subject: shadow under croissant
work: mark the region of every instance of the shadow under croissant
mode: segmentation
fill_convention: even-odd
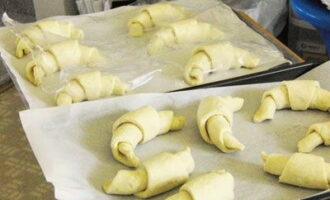
[[[321,111],[316,110],[296,111],[289,109],[284,109],[276,111],[274,119],[265,121],[261,123],[257,124],[253,123],[253,117],[259,106],[261,101],[262,95],[265,89],[258,89],[258,85],[255,85],[255,88],[251,88],[237,91],[233,93],[233,96],[241,97],[244,98],[245,102],[240,112],[238,112],[237,117],[243,116],[243,119],[246,121],[251,122],[251,126],[255,125],[258,129],[262,129],[265,134],[273,136],[274,145],[279,146],[288,151],[291,152],[297,151],[297,142],[303,138],[308,128],[308,124],[311,124],[310,120],[304,118],[304,115],[312,114],[316,113],[314,122],[319,122],[324,120],[324,117],[328,115],[328,113]],[[292,123],[288,123],[280,119],[284,116],[297,119],[297,122],[293,124]],[[242,130],[238,130],[239,133]],[[232,128],[235,129],[235,126]]]
[[[110,197],[110,196],[116,199],[138,199],[133,194],[131,195],[124,195],[110,194],[106,194],[103,188],[103,186],[106,181],[110,181],[111,182],[118,172],[118,171],[123,170],[134,170],[134,169],[126,167],[117,162],[114,167],[113,161],[112,163],[103,164],[99,164],[92,168],[88,175],[88,182],[97,190],[101,192],[105,195]],[[168,191],[165,192],[151,197],[150,199],[160,200],[165,198],[175,193],[179,187],[180,186],[173,188]]]
[[[120,113],[115,113],[110,116],[106,114],[98,117],[92,120],[87,120],[82,122],[83,135],[80,139],[81,143],[86,150],[94,155],[98,161],[98,165],[90,170],[88,173],[88,181],[97,191],[103,192],[102,187],[104,181],[110,178],[113,178],[118,170],[127,169],[127,168],[115,160],[112,156],[111,149],[110,150],[111,131],[112,123],[117,117],[121,115],[121,111]],[[114,170],[108,170],[112,168]]]
[[[109,161],[117,163],[115,159],[112,156],[110,145],[112,130],[112,124],[123,112],[117,112],[119,113],[114,113],[110,115],[108,114],[101,115],[94,119],[85,121],[82,123],[82,127],[84,135],[80,139],[81,144],[90,152],[96,156],[98,160],[103,161]],[[123,166],[120,163],[119,166]]]
[[[249,122],[253,123],[252,118],[253,120],[253,116],[256,111],[257,110],[261,100],[262,95],[265,90],[263,89],[258,89],[258,85],[254,86],[256,87],[250,88],[244,88],[232,93],[231,96],[235,97],[239,97],[244,99],[244,104],[241,110],[235,114],[243,115],[244,119],[245,120]]]
[[[118,171],[121,170],[130,170],[127,168],[123,167],[119,167],[119,169],[113,170],[109,170],[110,166],[104,165],[99,165],[94,168],[91,171],[88,175],[88,182],[97,190],[101,192],[106,196],[114,198],[120,200],[127,200],[129,199],[134,200],[139,199],[133,195],[126,195],[106,194],[103,189],[102,186],[103,185],[105,181],[113,179]],[[158,195],[152,197],[147,199],[158,200],[163,200],[172,195],[175,194],[180,186],[177,187],[172,189],[168,191]]]
[[[278,177],[264,172],[262,163],[262,159],[260,157],[260,165],[258,164],[243,161],[239,159],[234,159],[230,157],[227,157],[226,160],[228,164],[220,166],[226,169],[234,176],[235,184],[235,199],[245,199],[246,196],[255,196],[258,200],[257,196],[258,190],[258,185],[268,185],[271,187],[277,187],[278,189],[275,194],[271,194],[267,190],[267,199],[274,200],[283,199],[287,199],[289,195],[289,197],[294,199],[298,199],[302,197],[302,195],[310,194],[316,190],[304,189],[294,186],[286,184],[280,183],[278,181]],[[243,184],[244,185],[255,185],[254,189],[247,191],[243,192],[239,192],[238,188],[244,188]],[[302,191],[301,193],[297,193],[298,189]],[[262,195],[264,200],[265,195]]]
[[[275,175],[273,175],[263,171],[263,168],[262,170],[264,174],[263,175],[269,179],[274,179],[272,180],[276,182],[273,183],[278,185],[276,186],[279,187],[281,191],[277,190],[276,192],[270,193],[272,191],[269,191],[267,199],[271,200],[286,199],[287,199],[289,195],[291,199],[300,199],[305,196],[311,195],[318,192],[320,190],[316,190],[308,188],[303,188],[296,186],[284,183],[281,183],[277,180],[279,180],[279,177]],[[297,193],[297,191],[302,191],[299,193]]]
[[[110,146],[111,136],[112,123],[121,115],[127,111],[114,113],[110,116],[106,114],[91,120],[83,120],[82,124],[83,134],[84,134],[81,138],[81,142],[84,147],[95,156],[99,164],[88,172],[88,182],[96,189],[103,192],[102,187],[103,183],[107,180],[111,180],[119,170],[126,169],[132,169],[125,166],[114,159],[112,155]],[[147,153],[151,155],[150,156],[155,154],[155,151],[151,151],[153,152]],[[167,135],[166,133],[165,135],[163,135],[158,137],[163,137]],[[167,196],[163,196],[161,199],[165,198]],[[146,146],[153,145],[154,144],[150,144]],[[167,150],[173,150],[172,148]],[[168,133],[171,134],[176,134],[174,133]],[[106,113],[108,112],[102,111]],[[144,144],[140,145],[143,146]],[[136,154],[139,155],[139,153]]]

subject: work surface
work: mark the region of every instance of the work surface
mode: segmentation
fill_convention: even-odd
[[[44,177],[36,159],[27,140],[21,125],[18,114],[18,111],[23,110],[24,106],[17,91],[14,87],[12,87],[0,93],[0,199],[3,200],[42,200],[50,200],[54,199],[53,188],[51,184],[47,183]]]

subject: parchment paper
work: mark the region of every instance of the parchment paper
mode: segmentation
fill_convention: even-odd
[[[131,93],[156,92],[161,92],[174,90],[189,87],[183,80],[184,65],[187,61],[194,46],[186,46],[182,48],[173,49],[164,53],[161,56],[153,57],[146,55],[146,46],[153,32],[151,32],[144,37],[140,38],[133,38],[128,35],[127,23],[130,18],[137,14],[139,8],[131,6],[127,6],[105,12],[88,15],[77,16],[55,17],[56,19],[70,21],[85,32],[86,37],[81,43],[94,46],[100,49],[107,61],[107,65],[100,71],[111,73],[118,76],[122,79],[131,83],[136,88]],[[240,69],[213,73],[206,78],[206,83],[216,81],[265,70],[275,65],[288,61],[283,58],[282,53],[271,43],[250,28],[236,16],[230,8],[216,0],[179,0],[174,3],[183,5],[196,14],[196,18],[202,21],[210,23],[216,26],[226,34],[225,39],[231,41],[240,46],[242,46],[258,55],[262,58],[260,67],[254,70]],[[37,108],[55,106],[54,98],[56,90],[66,83],[69,79],[63,78],[86,69],[77,67],[72,71],[66,70],[45,78],[41,87],[37,88],[25,79],[25,67],[28,61],[31,60],[31,55],[21,59],[17,59],[14,55],[15,49],[15,36],[11,30],[18,31],[28,26],[0,28],[0,49],[1,55],[11,74],[17,85],[22,92],[30,108]],[[141,85],[141,80],[149,80],[146,84]]]
[[[263,172],[260,152],[293,154],[297,150],[296,144],[304,135],[311,124],[326,121],[330,119],[329,113],[311,110],[302,112],[285,110],[277,111],[274,120],[258,124],[252,123],[251,119],[258,106],[263,92],[279,84],[277,83],[240,86],[199,90],[164,94],[140,94],[77,104],[67,107],[62,107],[28,110],[20,113],[21,120],[29,141],[47,180],[55,186],[56,198],[62,200],[98,200],[109,199],[113,200],[136,199],[132,197],[126,197],[105,195],[101,190],[101,186],[105,180],[113,177],[118,170],[128,168],[120,164],[113,159],[110,149],[111,129],[112,123],[120,116],[126,112],[147,104],[159,109],[173,109],[177,114],[184,115],[187,119],[187,124],[182,131],[174,132],[158,137],[136,148],[136,153],[142,161],[153,155],[165,151],[177,151],[187,146],[191,147],[196,164],[192,177],[216,169],[225,169],[232,173],[235,179],[235,199],[271,200],[296,199],[318,192],[317,190],[311,190],[278,183],[278,177]],[[198,132],[196,121],[196,112],[200,99],[210,95],[230,95],[244,98],[245,102],[241,111],[235,113],[234,118],[233,133],[247,148],[242,152],[226,154],[221,152],[215,147],[204,142]],[[330,62],[303,76],[306,79],[311,78],[319,80],[323,88],[330,89],[330,81],[327,77],[330,71]],[[330,163],[329,147],[320,146],[311,153],[323,156]],[[179,190],[175,189],[169,192],[151,199],[163,199]]]

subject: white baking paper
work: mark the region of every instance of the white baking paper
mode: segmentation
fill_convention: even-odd
[[[191,147],[196,164],[192,177],[211,170],[222,169],[228,170],[235,177],[235,199],[254,200],[263,200],[296,199],[313,194],[319,191],[278,183],[278,177],[267,174],[263,170],[260,152],[293,154],[297,149],[296,144],[305,134],[309,126],[314,123],[326,121],[330,119],[329,113],[317,111],[293,111],[285,110],[277,111],[273,120],[258,124],[253,123],[251,119],[259,104],[263,92],[279,84],[276,83],[206,89],[164,94],[140,94],[76,104],[72,106],[36,109],[20,112],[20,117],[26,134],[38,161],[47,180],[54,185],[56,198],[60,200],[101,200],[106,199],[113,200],[136,199],[132,197],[113,196],[102,193],[101,186],[104,181],[113,177],[118,170],[127,168],[114,160],[110,151],[111,126],[118,117],[129,111],[144,105],[151,105],[158,109],[173,109],[176,114],[186,116],[187,123],[183,130],[160,136],[136,148],[136,153],[142,161],[158,153],[165,151],[177,151],[187,146]],[[244,107],[234,115],[233,134],[247,147],[243,152],[224,154],[215,147],[204,142],[198,132],[196,121],[196,112],[200,99],[210,95],[230,95],[245,98]],[[330,89],[330,81],[327,77],[330,71],[330,62],[304,75],[305,79],[313,78],[319,80],[323,88]],[[330,163],[329,147],[322,146],[315,149],[312,153],[323,156]],[[179,190],[175,189],[171,191],[151,199],[163,199]]]
[[[169,51],[160,56],[154,57],[146,55],[146,46],[152,34],[152,32],[141,38],[133,38],[128,35],[127,23],[130,18],[137,14],[139,8],[131,6],[127,6],[105,12],[79,16],[69,16],[55,17],[56,19],[70,21],[85,32],[85,39],[81,42],[99,48],[107,60],[107,65],[100,71],[111,73],[118,76],[125,81],[127,81],[136,88],[131,93],[154,92],[161,92],[174,90],[189,87],[183,80],[184,66],[187,61],[194,46],[188,46],[184,48]],[[236,16],[232,10],[224,4],[214,0],[179,0],[174,3],[183,5],[198,15],[195,16],[202,21],[208,22],[216,26],[226,34],[225,39],[231,41],[240,46],[242,46],[262,57],[261,61],[262,65],[258,68],[253,70],[245,69],[240,69],[213,73],[206,78],[207,82],[213,82],[251,73],[262,71],[281,63],[286,62],[279,50],[272,44],[250,28]],[[55,102],[54,98],[56,90],[65,84],[68,80],[61,77],[68,77],[74,73],[84,70],[84,68],[76,68],[73,72],[69,70],[58,73],[44,79],[42,86],[38,88],[34,86],[25,79],[25,67],[28,61],[31,60],[31,55],[18,60],[14,55],[15,49],[15,36],[13,32],[22,31],[25,26],[0,28],[0,49],[1,55],[12,76],[27,102],[29,108],[37,108],[55,106]],[[136,85],[137,80],[149,80],[144,84],[140,84]],[[147,77],[143,76],[148,73]]]

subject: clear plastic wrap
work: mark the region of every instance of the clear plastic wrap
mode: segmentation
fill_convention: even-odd
[[[284,62],[282,53],[276,48],[272,48],[267,44],[268,42],[261,39],[262,36],[255,34],[251,34],[247,26],[241,24],[241,21],[234,20],[236,16],[233,12],[224,13],[220,13],[217,6],[215,6],[199,13],[194,17],[200,22],[208,23],[219,29],[225,35],[222,38],[213,40],[184,44],[165,45],[160,54],[157,54],[158,59],[164,66],[168,66],[167,69],[172,68],[172,71],[176,70],[178,75],[179,73],[182,77],[185,69],[184,67],[191,57],[193,50],[201,46],[229,41],[234,47],[239,48],[252,53],[261,60],[254,69],[248,69],[243,66],[239,71],[243,74],[253,70],[254,72],[275,66]],[[214,69],[204,73],[206,81],[204,83],[214,82],[223,79],[229,78],[231,73],[236,69],[226,70]],[[237,60],[241,60],[243,58],[238,56]],[[287,60],[286,62],[291,62]],[[167,27],[162,28],[166,29]]]
[[[190,57],[192,51],[199,43],[184,45],[178,45],[173,49],[169,49],[159,56],[149,56],[146,52],[146,47],[151,37],[158,29],[153,30],[139,38],[134,38],[129,35],[127,25],[128,20],[138,13],[141,7],[126,6],[104,12],[78,16],[66,16],[52,18],[62,21],[68,21],[84,31],[85,35],[84,39],[80,41],[81,44],[96,47],[104,57],[106,61],[105,66],[96,70],[117,76],[122,80],[130,84],[133,89],[130,93],[158,92],[163,92],[190,87],[184,81],[184,65]],[[207,76],[205,83],[213,82],[248,74],[266,70],[277,65],[288,61],[278,49],[270,42],[254,31],[238,18],[234,12],[226,5],[215,0],[198,0],[194,1],[184,0],[180,0],[172,2],[183,6],[194,14],[193,16],[200,21],[211,24],[223,32],[226,36],[221,40],[228,40],[257,54],[262,58],[262,65],[254,70],[249,70],[244,68],[213,73]],[[30,108],[54,106],[54,95],[56,91],[68,82],[76,73],[91,69],[83,67],[70,67],[45,78],[41,87],[36,87],[25,80],[24,70],[27,63],[35,54],[33,50],[32,54],[20,59],[15,58],[14,53],[15,41],[16,35],[25,29],[16,27],[24,26],[24,28],[32,25],[28,24],[21,24],[13,22],[9,23],[7,27],[0,30],[0,38],[7,38],[7,40],[0,40],[0,48],[3,58],[18,84],[28,102]],[[43,51],[44,48],[38,48],[38,51]]]
[[[39,87],[42,92],[53,98],[55,97],[58,91],[77,75],[89,72],[100,71],[102,75],[111,75],[116,77],[128,84],[130,92],[131,91],[148,83],[155,75],[161,71],[153,60],[144,64],[151,67],[148,69],[141,68],[140,64],[131,63],[131,66],[134,66],[135,70],[122,66],[117,63],[118,61],[114,58],[119,58],[123,56],[118,51],[117,55],[109,57],[108,54],[102,53],[100,58],[88,64],[82,63],[72,65],[72,63],[62,65],[60,70],[43,78],[42,83]],[[41,32],[47,42],[35,44],[30,50],[30,52],[22,56],[30,60],[30,62],[44,56],[54,46],[62,42],[75,41],[74,39],[63,37],[59,35],[44,31]],[[12,19],[5,13],[2,15],[2,20],[5,25],[16,38],[16,45],[19,40],[24,44],[28,45],[23,40],[26,36],[23,32],[34,26],[32,24],[28,25],[26,24],[22,24]],[[79,45],[83,45],[89,47],[95,47],[93,46],[89,46],[94,44],[103,50],[101,52],[106,52],[108,46],[93,40],[85,41],[81,39],[78,41]],[[127,71],[130,71],[131,76],[127,76]],[[121,45],[118,41],[117,45]],[[11,77],[15,79],[15,76]]]
[[[235,9],[238,9],[243,11],[250,15],[253,19],[259,23],[269,31],[277,36],[283,29],[287,21],[288,7],[286,0],[280,0],[276,1],[270,0],[223,0],[223,2]],[[80,14],[84,14],[102,11],[111,9],[112,0],[103,0],[103,5],[99,6],[102,0],[93,1],[89,1],[83,5],[81,0],[76,0],[78,8]],[[155,3],[161,0],[138,0],[129,5],[139,5],[150,4]],[[325,5],[329,5],[329,0],[321,0]],[[95,9],[87,9],[92,6]],[[131,1],[127,1],[126,0],[127,4]],[[98,5],[95,8],[94,4]],[[125,5],[125,0],[123,2]],[[90,4],[89,6],[86,5]]]
[[[238,9],[244,11],[256,21],[269,31],[276,36],[280,34],[284,27],[287,21],[288,7],[287,0],[275,0],[277,1],[271,0],[222,0],[227,4],[235,9]]]

